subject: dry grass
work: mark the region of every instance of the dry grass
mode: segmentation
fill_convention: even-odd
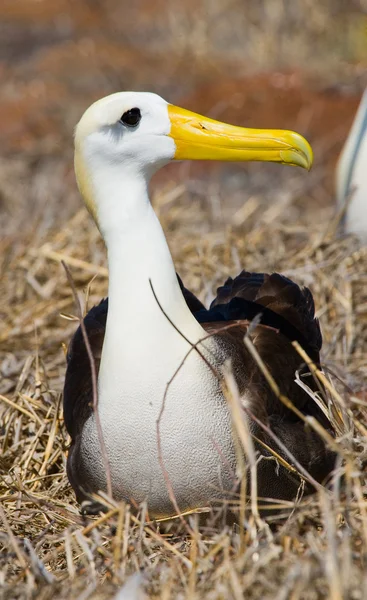
[[[1,409],[1,466],[2,574],[5,598],[109,598],[131,573],[141,569],[145,580],[128,580],[142,588],[153,598],[320,598],[364,598],[366,591],[367,518],[364,477],[367,420],[365,391],[367,368],[367,318],[366,251],[354,238],[336,238],[331,208],[321,208],[317,224],[306,207],[314,205],[312,195],[300,187],[298,197],[279,195],[270,207],[258,200],[250,210],[247,202],[240,210],[249,212],[241,224],[237,213],[225,232],[213,223],[213,204],[209,194],[204,199],[188,198],[188,191],[178,187],[155,192],[155,205],[169,237],[176,264],[187,285],[207,300],[218,283],[242,265],[253,270],[280,270],[313,288],[324,334],[324,362],[334,375],[327,375],[331,387],[329,415],[339,435],[340,464],[330,490],[282,508],[280,515],[271,517],[267,523],[254,519],[250,509],[246,512],[244,530],[228,528],[214,519],[199,527],[196,516],[189,517],[189,532],[178,519],[168,526],[144,522],[144,506],[136,518],[126,506],[112,506],[106,517],[82,519],[65,475],[65,460],[68,442],[64,427],[60,399],[65,367],[64,347],[75,328],[73,298],[60,262],[61,258],[69,265],[79,290],[85,289],[93,276],[88,302],[90,306],[106,293],[106,270],[103,246],[83,208],[61,230],[49,232],[42,243],[34,243],[35,235],[28,233],[28,239],[2,240],[2,311],[4,315],[0,335],[2,354]]]
[[[296,2],[268,2],[142,1],[128,5],[115,0],[73,3],[71,11],[68,0],[30,2],[4,0],[0,12],[4,18],[2,50],[10,49],[8,62],[4,61],[0,128],[3,156],[0,166],[0,445],[0,582],[2,598],[70,599],[112,598],[126,581],[129,586],[119,600],[149,597],[157,599],[314,600],[321,598],[361,600],[367,597],[367,513],[365,472],[367,437],[367,250],[355,238],[338,236],[329,183],[325,183],[325,155],[340,139],[339,129],[320,141],[314,170],[309,175],[273,166],[229,167],[224,171],[199,172],[184,164],[160,180],[153,187],[154,204],[168,237],[177,268],[186,285],[207,303],[221,281],[243,268],[254,271],[280,271],[313,289],[324,338],[323,360],[328,386],[328,414],[337,434],[339,465],[329,489],[285,505],[265,522],[257,517],[254,505],[245,505],[243,492],[237,502],[245,527],[229,528],[216,513],[202,524],[195,515],[167,524],[147,523],[145,507],[135,516],[126,505],[111,506],[104,517],[81,518],[64,470],[69,440],[63,424],[61,394],[65,372],[65,347],[77,325],[75,303],[60,260],[69,266],[83,302],[91,306],[108,292],[104,245],[77,196],[72,169],[71,129],[83,108],[95,97],[128,87],[149,88],[174,100],[193,91],[198,84],[220,80],[224,73],[240,76],[255,70],[306,67],[323,76],[323,83],[345,82],[354,85],[363,71],[362,60],[365,55],[365,0],[339,0]],[[227,98],[226,118],[231,119],[231,99]],[[302,113],[291,127],[308,120]],[[256,110],[256,96],[246,110]],[[237,433],[247,445],[246,430]]]

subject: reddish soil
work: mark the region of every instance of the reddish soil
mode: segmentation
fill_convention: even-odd
[[[310,78],[304,70],[247,75],[227,56],[210,60],[202,56],[191,60],[190,54],[175,54],[172,48],[152,50],[154,39],[142,44],[143,35],[157,36],[157,40],[165,40],[162,23],[168,28],[170,14],[165,0],[153,3],[143,0],[124,11],[116,0],[72,2],[67,0],[3,0],[0,7],[0,146],[3,156],[46,156],[70,153],[73,128],[86,106],[95,99],[114,91],[133,88],[156,91],[170,100],[197,111],[225,121],[252,126],[295,129],[309,138],[315,149],[315,164],[327,167],[326,187],[332,189],[332,170],[353,118],[361,92],[361,85],[327,87],[323,80]],[[199,172],[203,167],[196,164],[192,172]],[[163,20],[161,24],[157,18],[158,12]],[[228,77],[229,72],[237,75]]]

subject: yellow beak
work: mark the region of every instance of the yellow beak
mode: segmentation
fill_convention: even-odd
[[[168,111],[171,124],[170,136],[174,139],[176,146],[174,158],[178,160],[187,159],[233,161],[263,161],[276,162],[303,167],[310,170],[313,160],[313,154],[310,144],[300,135],[292,131],[265,129],[253,129],[229,125],[172,105],[168,105]]]

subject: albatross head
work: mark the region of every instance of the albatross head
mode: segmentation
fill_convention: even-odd
[[[228,125],[169,104],[158,95],[150,93],[120,92],[101,99],[88,108],[77,125],[75,135],[75,169],[79,188],[90,211],[98,222],[98,209],[102,188],[106,198],[109,194],[109,186],[118,186],[118,181],[128,181],[130,190],[138,180],[146,185],[153,173],[173,159],[190,159],[236,161],[267,161],[300,166],[309,170],[313,160],[311,147],[302,136],[292,131],[248,128]]]

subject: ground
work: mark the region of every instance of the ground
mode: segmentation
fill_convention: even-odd
[[[71,2],[67,0],[3,0],[0,7],[0,148],[0,261],[1,283],[0,328],[0,498],[1,581],[4,598],[111,598],[126,580],[150,598],[269,599],[366,598],[367,515],[365,498],[367,349],[367,249],[355,238],[341,235],[334,199],[334,168],[366,81],[366,21],[363,2],[274,0],[270,2],[141,0],[128,6],[116,0]],[[65,367],[65,348],[76,326],[76,310],[61,260],[67,263],[84,303],[87,286],[89,307],[107,293],[107,276],[104,246],[79,197],[73,174],[73,128],[85,108],[95,99],[113,91],[131,89],[156,91],[168,100],[204,114],[237,124],[295,129],[311,140],[316,157],[311,173],[273,165],[239,165],[175,164],[158,174],[152,184],[153,203],[167,235],[177,268],[187,285],[207,304],[221,281],[243,268],[254,271],[279,271],[312,288],[324,336],[323,363],[328,384],[329,417],[336,432],[339,467],[330,489],[282,508],[281,514],[262,521],[247,506],[244,528],[231,528],[219,523],[198,524],[198,516],[166,525],[145,522],[144,510],[135,518],[126,506],[111,506],[106,517],[81,517],[64,471],[69,440],[63,424],[61,396]],[[141,568],[143,580],[128,579]]]

